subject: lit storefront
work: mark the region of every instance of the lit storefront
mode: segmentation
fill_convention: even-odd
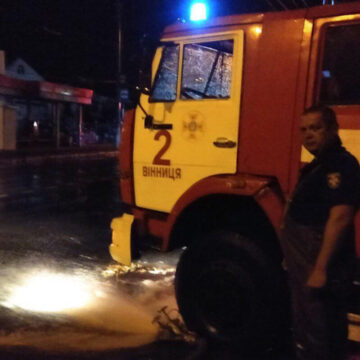
[[[93,91],[88,89],[79,88],[43,81],[26,81],[13,78],[0,74],[0,102],[6,106],[13,107],[16,111],[16,140],[17,148],[38,147],[58,148],[60,147],[81,146],[83,137],[83,114],[84,106],[92,104]]]

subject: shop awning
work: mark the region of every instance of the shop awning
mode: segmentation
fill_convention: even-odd
[[[71,86],[43,81],[26,81],[13,78],[0,74],[0,95],[9,95],[21,97],[28,97],[63,102],[70,102],[82,104],[91,104],[93,94],[93,90],[81,88],[76,88]]]

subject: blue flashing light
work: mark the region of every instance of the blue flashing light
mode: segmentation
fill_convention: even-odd
[[[195,3],[191,6],[190,19],[192,21],[203,21],[207,19],[207,7],[206,3],[202,2],[199,2]]]

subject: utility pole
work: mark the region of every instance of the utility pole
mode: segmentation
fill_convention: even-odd
[[[124,101],[126,96],[128,96],[128,92],[125,86],[126,81],[125,77],[123,73],[122,52],[123,48],[123,25],[124,13],[123,15],[124,7],[124,2],[127,0],[116,0],[117,29],[118,33],[117,40],[117,65],[116,88],[116,96],[115,96],[117,103],[117,124],[118,126],[117,131],[117,135],[116,144],[118,145],[120,141],[120,137],[122,124],[124,113]]]

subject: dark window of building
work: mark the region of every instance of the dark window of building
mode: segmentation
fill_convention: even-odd
[[[178,67],[179,59],[179,45],[173,46],[164,46],[162,56],[159,66],[155,79],[150,98],[150,101],[156,102],[157,101],[175,101],[177,94]]]
[[[18,65],[17,69],[17,73],[20,74],[25,74],[25,69],[23,65]]]
[[[181,93],[181,99],[202,99],[209,98],[222,99],[230,97],[232,71],[233,49],[233,40],[226,40],[213,42],[194,44],[188,44],[184,46],[183,67]]]
[[[330,26],[326,29],[323,60],[321,68],[319,102],[325,104],[360,104],[360,24],[351,24],[353,25]]]

